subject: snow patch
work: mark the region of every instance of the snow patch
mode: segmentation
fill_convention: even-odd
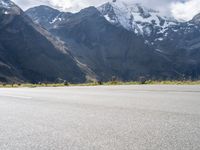
[[[152,32],[150,28],[148,28],[148,26],[152,26],[156,28],[159,28],[159,33],[165,33],[169,26],[176,25],[176,23],[174,19],[163,16],[157,11],[144,7],[140,4],[131,2],[133,3],[122,1],[116,1],[114,2],[110,2],[103,5],[98,8],[98,10],[102,13],[106,20],[113,24],[118,25],[120,25],[126,29],[130,31],[134,31],[137,34],[144,35],[144,34],[149,36]]]

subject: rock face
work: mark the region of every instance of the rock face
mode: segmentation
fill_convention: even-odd
[[[123,80],[133,80],[143,76],[150,79],[198,79],[200,74],[200,27],[198,14],[192,21],[186,22],[178,22],[177,20],[163,16],[157,11],[141,6],[143,5],[132,3],[126,3],[118,1],[109,2],[97,8],[91,7],[82,10],[78,13],[74,14],[70,13],[58,12],[51,14],[53,10],[48,13],[44,13],[42,12],[51,9],[43,6],[32,8],[27,11],[27,15],[31,17],[33,21],[41,25],[49,31],[53,35],[63,41],[67,47],[70,47],[70,51],[77,61],[82,67],[84,71],[89,77],[104,80],[110,80],[113,75]],[[48,16],[56,16],[47,21],[41,18],[43,14],[48,14]]]
[[[67,18],[71,16],[73,14],[69,13],[63,13],[57,10],[47,6],[43,5],[33,8],[30,9],[26,11],[26,15],[27,13],[31,19],[35,21],[34,22],[41,25],[41,26],[47,28],[45,29],[49,29],[56,25],[56,23],[62,21]]]
[[[34,24],[30,18],[17,6],[12,2],[8,0],[1,0],[0,3],[0,82],[30,82],[55,81],[58,77],[72,82],[85,82],[85,77],[80,69],[77,64],[67,50],[67,48],[63,46],[61,42],[53,38],[47,31],[43,29],[39,26]]]
[[[193,18],[191,22],[196,23],[194,24],[199,24],[200,22],[200,13],[195,16]]]
[[[114,76],[122,80],[136,80],[141,76],[145,76],[149,78],[155,78],[155,79],[165,77],[173,78],[177,77],[176,71],[175,73],[172,67],[168,61],[164,60],[160,55],[155,52],[153,48],[145,44],[143,37],[129,31],[120,26],[116,26],[108,22],[96,8],[91,7],[84,9],[78,13],[74,14],[66,14],[66,15],[62,12],[47,22],[45,22],[39,18],[46,13],[39,14],[38,13],[36,17],[33,12],[38,12],[37,9],[41,10],[43,6],[33,8],[27,11],[28,15],[34,19],[32,20],[41,24],[45,24],[44,28],[45,28],[55,36],[66,43],[65,45],[70,48],[71,53],[79,63],[84,71],[87,75],[88,79],[109,80]],[[57,20],[53,24],[51,20]],[[170,65],[165,66],[163,64],[168,64]],[[39,22],[40,19],[43,22]],[[59,18],[61,19],[54,19]]]
[[[50,81],[54,82],[59,78],[72,82],[83,82],[87,80],[97,80],[108,81],[114,77],[125,81],[132,80],[136,80],[141,77],[151,79],[183,79],[187,78],[198,79],[200,74],[200,34],[199,15],[195,16],[194,19],[188,22],[179,22],[174,19],[162,16],[158,11],[146,8],[139,4],[128,4],[117,1],[110,2],[103,5],[98,8],[92,7],[86,8],[75,14],[62,12],[46,6],[41,6],[29,9],[25,14],[22,10],[9,0],[0,0],[0,82],[13,82],[11,81],[21,82],[25,81],[29,82]]]

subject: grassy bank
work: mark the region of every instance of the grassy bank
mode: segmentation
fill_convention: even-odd
[[[56,87],[73,86],[91,86],[108,85],[106,86],[113,85],[200,85],[200,81],[147,81],[144,83],[142,83],[137,81],[127,82],[113,81],[111,82],[101,82],[103,83],[95,82],[90,83],[76,84],[61,84],[63,83],[55,84],[51,83],[47,84],[28,84],[30,83],[24,84],[0,84],[0,88],[10,88],[27,87],[33,88],[36,87]]]

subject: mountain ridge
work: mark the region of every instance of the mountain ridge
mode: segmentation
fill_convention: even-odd
[[[62,46],[62,43],[60,42],[39,25],[34,24],[30,18],[16,5],[12,2],[3,0],[0,6],[0,26],[1,24],[0,33],[0,52],[2,57],[0,59],[1,64],[0,71],[0,77],[2,80],[1,82],[5,81],[10,82],[48,82],[54,82],[57,78],[61,78],[64,80],[69,80],[72,82],[84,82],[84,76],[77,64],[70,55],[67,50],[67,47]],[[9,12],[11,13],[5,13],[5,11]]]
[[[144,37],[146,36],[139,35],[134,32],[128,30],[122,26],[110,23],[98,8],[93,7],[89,7],[84,9],[77,13],[65,16],[53,24],[49,29],[48,26],[44,27],[55,36],[65,42],[69,44],[69,41],[73,41],[71,47],[78,47],[71,51],[72,55],[80,62],[86,66],[88,66],[95,75],[100,80],[107,79],[105,80],[110,80],[111,76],[115,76],[122,80],[137,80],[141,76],[147,76],[147,78],[167,78],[171,79],[184,78],[185,71],[183,73],[183,67],[177,66],[173,64],[173,61],[178,61],[176,57],[172,56],[174,52],[170,51],[170,49],[166,48],[161,49],[160,44],[157,44],[154,40],[159,38],[157,32],[153,33],[157,36],[152,38],[153,35]],[[111,61],[116,52],[120,52],[122,56],[117,56],[116,61],[111,63]],[[31,12],[29,9],[27,13],[30,17],[35,18],[39,17],[41,15],[36,16],[32,16]],[[145,61],[149,63],[149,66],[145,66],[144,63]],[[120,36],[125,39],[115,38]],[[185,59],[185,56],[181,56],[181,59]],[[107,67],[113,63],[114,66]],[[124,39],[128,40],[130,42],[125,42]],[[99,53],[99,56],[96,56],[95,53]],[[39,9],[37,7],[30,10]],[[107,78],[103,75],[103,74],[107,74]],[[189,60],[185,60],[187,65],[188,61]],[[96,70],[98,67],[101,71]],[[132,60],[127,57],[129,55]],[[108,52],[111,54],[108,57]],[[59,12],[62,14],[65,12]],[[113,35],[110,38],[109,35]],[[138,39],[141,42],[137,42]],[[106,47],[102,46],[106,44]],[[115,70],[117,67],[118,71]],[[152,10],[151,10],[153,12],[157,12]],[[118,45],[117,47],[113,45]],[[100,66],[96,64],[101,64]],[[157,42],[159,43],[159,39]],[[151,39],[152,41],[148,40]],[[179,49],[175,50],[178,51]],[[93,54],[91,53],[96,52]],[[189,68],[185,69],[188,70]]]
[[[129,5],[125,4],[121,5],[117,0],[111,4],[107,3],[97,8],[93,7],[86,8],[77,13],[62,12],[47,6],[40,6],[29,9],[25,13],[13,3],[4,4],[9,1],[2,0],[0,4],[0,70],[0,82],[9,82],[13,81],[18,82],[55,82],[60,79],[78,83],[89,81],[109,81],[114,78],[124,81],[137,80],[141,77],[151,80],[200,79],[200,25],[198,24],[199,16],[195,16],[193,20],[186,22],[179,22],[172,19],[161,16],[158,11],[144,7],[139,4],[135,4]]]
[[[119,1],[114,1],[116,2],[110,2],[106,3],[99,7],[98,8],[98,9],[102,14],[109,22],[113,24],[120,25],[127,29],[127,30],[135,32],[137,34],[143,35],[144,34],[148,35],[149,29],[149,25],[153,24],[155,26],[160,28],[161,32],[168,26],[173,23],[177,23],[175,19],[168,18],[160,15],[159,11],[153,10],[154,9],[149,9],[145,7],[138,3],[133,3],[130,5],[127,4],[127,3]]]

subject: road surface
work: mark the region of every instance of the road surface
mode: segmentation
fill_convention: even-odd
[[[145,86],[140,86],[118,86],[78,87],[54,88],[30,88],[8,89],[0,89],[0,149],[3,150],[200,150],[200,86],[157,86],[159,85]]]

